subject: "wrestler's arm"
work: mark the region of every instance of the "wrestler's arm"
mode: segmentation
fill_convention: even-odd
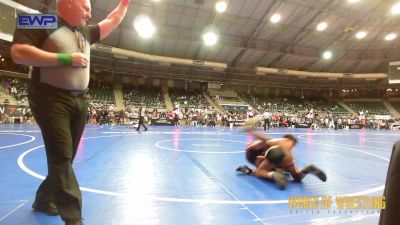
[[[269,141],[268,137],[258,132],[253,130],[253,131],[248,132],[253,135],[259,139],[260,140],[266,142],[268,139]]]
[[[129,3],[130,5],[131,0],[121,0],[121,1],[115,9],[103,20],[98,24],[100,29],[100,39],[103,39],[109,35],[122,21],[126,14]]]
[[[281,143],[282,143],[286,140],[283,138],[274,138],[276,139],[271,139],[265,140],[268,146],[272,146],[281,145]]]

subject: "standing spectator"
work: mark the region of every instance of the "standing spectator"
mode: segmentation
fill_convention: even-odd
[[[335,115],[333,119],[334,123],[334,130],[338,130],[338,124],[339,116],[337,115]]]
[[[173,122],[174,126],[178,126],[179,125],[179,121],[182,116],[181,109],[180,111],[179,105],[176,105],[173,112]]]

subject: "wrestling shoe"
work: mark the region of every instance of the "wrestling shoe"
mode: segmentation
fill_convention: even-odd
[[[32,206],[33,210],[35,211],[44,213],[50,216],[55,216],[59,214],[58,210],[55,204],[51,202],[41,203],[35,201]]]
[[[318,177],[321,181],[326,182],[327,178],[325,173],[320,169],[313,165],[310,165],[302,169],[302,173],[306,174],[310,174],[309,173],[314,175]]]
[[[285,175],[284,175],[282,170],[281,169],[277,169],[273,172],[272,177],[272,179],[278,187],[282,190],[284,190],[286,188],[287,184],[287,182],[285,178]]]
[[[84,225],[82,219],[68,219],[66,220],[65,221],[65,225]]]

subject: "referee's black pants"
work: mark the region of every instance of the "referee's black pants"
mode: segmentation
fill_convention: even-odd
[[[269,131],[270,127],[270,119],[264,119],[264,130],[265,132],[267,130],[267,126]]]
[[[137,130],[138,132],[139,130],[142,125],[145,129],[146,132],[147,128],[144,123],[144,117],[143,116],[139,116],[139,122]]]
[[[78,183],[73,170],[72,163],[77,152],[78,147],[85,125],[87,113],[88,101],[84,96],[80,97],[76,97],[72,96],[67,92],[45,85],[46,88],[32,88],[28,96],[29,104],[35,119],[40,127],[45,146],[46,154],[47,158],[48,174],[46,178],[39,187],[36,194],[36,203],[43,204],[50,202],[55,203],[63,220],[81,218],[82,202],[81,194]]]

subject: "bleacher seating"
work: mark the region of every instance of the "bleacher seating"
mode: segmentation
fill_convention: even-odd
[[[89,90],[88,92],[92,100],[91,101],[92,103],[109,104],[115,104],[115,98],[112,86],[110,83],[103,82],[101,81],[91,80],[89,84]]]
[[[27,96],[28,92],[29,84],[29,80],[15,77],[4,76],[0,76],[0,80],[1,88],[3,93],[2,95],[2,99],[7,99],[11,102],[9,104],[23,105],[27,106],[28,104]],[[1,101],[0,104],[1,104],[5,102]]]
[[[300,112],[306,112],[312,109],[316,110],[318,114],[319,113],[329,113],[336,114],[340,116],[347,116],[352,114],[340,105],[333,101],[321,100],[306,100],[291,98],[270,98],[263,96],[256,95],[252,96],[248,95],[242,95],[243,99],[247,101],[251,105],[257,109],[266,109],[273,113],[279,112],[282,113],[292,114]]]
[[[243,98],[245,100],[250,104],[257,109],[266,109],[270,111],[271,112],[278,112],[292,114],[306,109],[305,104],[305,102],[297,99],[283,98],[285,97],[279,98],[269,98],[264,96],[254,95],[252,96],[248,95],[244,95]]]
[[[383,104],[382,102],[347,102],[348,106],[355,111],[358,112],[364,111],[365,113],[368,112],[367,114],[372,115],[390,115],[390,113]]]
[[[237,97],[231,96],[221,96],[217,95],[219,96],[213,96],[214,101],[216,101],[225,111],[234,112],[240,112],[247,111],[249,106],[248,104]]]
[[[316,101],[311,101],[312,105],[317,111],[321,111],[330,112],[335,115],[343,116],[347,116],[351,115],[351,113],[345,109],[345,108],[333,101],[319,100],[314,100]]]
[[[395,102],[390,102],[391,105],[399,112],[400,112],[400,101],[393,101]]]
[[[243,103],[239,98],[235,97],[219,97],[219,101],[222,102],[228,102],[239,103]]]
[[[162,93],[160,88],[156,88],[156,87],[149,88],[141,86],[136,87],[132,86],[125,86],[123,87],[124,99],[126,107],[137,107],[144,106],[147,108],[166,108],[164,97],[163,93]]]
[[[183,108],[196,109],[200,109],[209,108],[210,105],[201,92],[201,91],[190,90],[178,89],[170,89],[169,92],[173,105],[177,105],[178,104]]]

